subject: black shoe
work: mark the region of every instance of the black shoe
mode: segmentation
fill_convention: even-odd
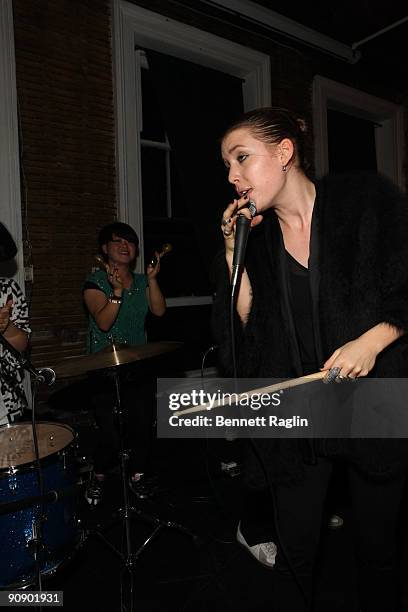
[[[88,503],[93,506],[98,505],[101,501],[103,492],[104,480],[99,480],[92,474],[89,482],[85,492],[85,498]]]

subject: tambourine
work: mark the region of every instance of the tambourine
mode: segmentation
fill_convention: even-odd
[[[154,268],[157,264],[159,259],[160,259],[166,254],[172,251],[172,245],[168,243],[165,243],[161,248],[161,250],[158,255],[158,259],[154,254],[150,260],[148,265],[150,265]]]

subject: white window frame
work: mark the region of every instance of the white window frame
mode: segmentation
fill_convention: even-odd
[[[403,165],[404,137],[403,122],[404,116],[402,107],[380,98],[318,75],[314,78],[313,89],[313,119],[314,135],[315,167],[317,178],[325,175],[329,170],[327,109],[332,109],[381,124],[381,128],[375,130],[375,141],[378,171],[390,179],[403,190],[404,188]],[[358,146],[358,143],[353,142],[353,134],[350,134],[350,146]]]
[[[24,271],[24,265],[20,180],[20,167],[18,129],[17,100],[15,53],[13,13],[12,0],[1,0],[0,5],[0,220],[8,229],[12,235],[18,249],[17,255],[13,261],[1,264],[0,275],[13,276],[16,280],[23,292],[25,292]],[[30,376],[25,372],[24,386],[29,408],[32,401]]]
[[[165,154],[166,194],[166,217],[171,219],[172,215],[171,173],[171,164],[170,160],[171,148],[167,133],[165,133],[165,141],[155,141],[147,139],[140,139],[141,151],[145,148],[162,150]],[[137,61],[142,69],[149,70],[147,58],[144,50],[135,51],[139,56]],[[140,125],[141,131],[143,131],[143,125]],[[143,91],[142,93],[142,106],[143,104]]]
[[[140,253],[143,254],[143,232],[140,142],[141,106],[140,55],[135,52],[135,46],[145,46],[157,51],[222,71],[245,80],[243,86],[244,110],[271,105],[271,81],[269,56],[246,47],[145,9],[123,0],[114,0],[113,43],[113,66],[115,78],[117,145],[118,215],[120,219],[134,227],[140,238]],[[174,298],[167,300],[168,305],[187,305],[185,298]],[[195,304],[211,302],[210,296],[193,299]],[[138,271],[143,270],[144,263],[142,255],[138,262]],[[192,304],[190,297],[187,303]]]
[[[11,233],[18,247],[18,252],[14,262],[2,264],[0,273],[14,276],[24,292],[24,282],[22,228],[21,199],[20,186],[20,167],[18,133],[17,98],[14,35],[12,0],[1,0],[0,5],[0,219]]]

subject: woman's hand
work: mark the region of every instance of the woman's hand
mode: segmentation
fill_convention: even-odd
[[[354,340],[349,342],[337,349],[325,363],[322,370],[332,370],[336,367],[336,374],[335,379],[340,381],[345,378],[353,379],[366,376],[373,368],[375,364],[378,352],[374,344],[368,339],[362,336]]]
[[[113,291],[122,292],[124,288],[123,280],[121,276],[117,267],[106,264],[106,271],[110,285],[112,286]]]
[[[235,225],[238,217],[235,213],[243,207],[239,212],[251,220],[251,228],[262,222],[263,217],[258,215],[253,218],[248,208],[245,207],[249,200],[248,196],[243,196],[242,198],[234,200],[225,210],[222,217],[221,228],[224,238],[226,260],[231,277],[235,242]],[[249,278],[245,268],[241,276],[236,304],[237,311],[243,325],[246,325],[252,305],[252,290]]]
[[[262,220],[263,218],[260,214],[252,218],[249,209],[244,206],[249,202],[248,196],[244,196],[239,199],[234,199],[232,203],[224,210],[221,223],[221,229],[223,233],[225,244],[226,254],[233,254],[235,241],[235,226],[238,216],[235,212],[242,207],[245,207],[239,212],[251,220],[251,228],[257,226]]]
[[[330,374],[326,377],[329,381],[334,379],[340,381],[344,378],[349,378],[353,379],[366,376],[373,368],[375,364],[377,356],[387,347],[406,333],[390,324],[382,322],[371,328],[356,339],[345,344],[334,352],[321,369],[322,370],[330,370],[336,374],[330,378]]]
[[[156,278],[160,270],[160,255],[159,253],[155,251],[155,255],[157,262],[155,266],[150,263],[147,268],[146,272],[148,280],[149,281],[150,281],[155,278]]]
[[[160,254],[155,251],[155,256],[157,261],[156,266],[150,263],[146,270],[148,283],[147,292],[147,297],[150,311],[157,316],[162,316],[166,310],[166,303],[156,278],[160,270]]]
[[[4,333],[7,329],[10,323],[10,319],[12,307],[13,303],[11,298],[8,298],[6,303],[5,306],[1,307],[0,310],[0,333]]]

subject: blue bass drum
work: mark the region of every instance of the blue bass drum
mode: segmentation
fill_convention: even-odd
[[[35,457],[31,423],[20,423],[0,428],[0,539],[2,551],[0,562],[0,587],[20,587],[34,583],[36,579],[36,566],[34,558],[33,528],[40,515],[39,494],[38,473],[35,467]],[[40,461],[43,477],[45,495],[52,490],[57,492],[58,501],[44,503],[44,515],[45,519],[42,523],[42,545],[40,555],[41,574],[45,576],[54,573],[59,566],[71,556],[80,540],[78,514],[77,508],[78,502],[75,493],[77,477],[73,453],[75,434],[68,425],[45,422],[36,424]],[[34,498],[30,504],[30,498]]]

